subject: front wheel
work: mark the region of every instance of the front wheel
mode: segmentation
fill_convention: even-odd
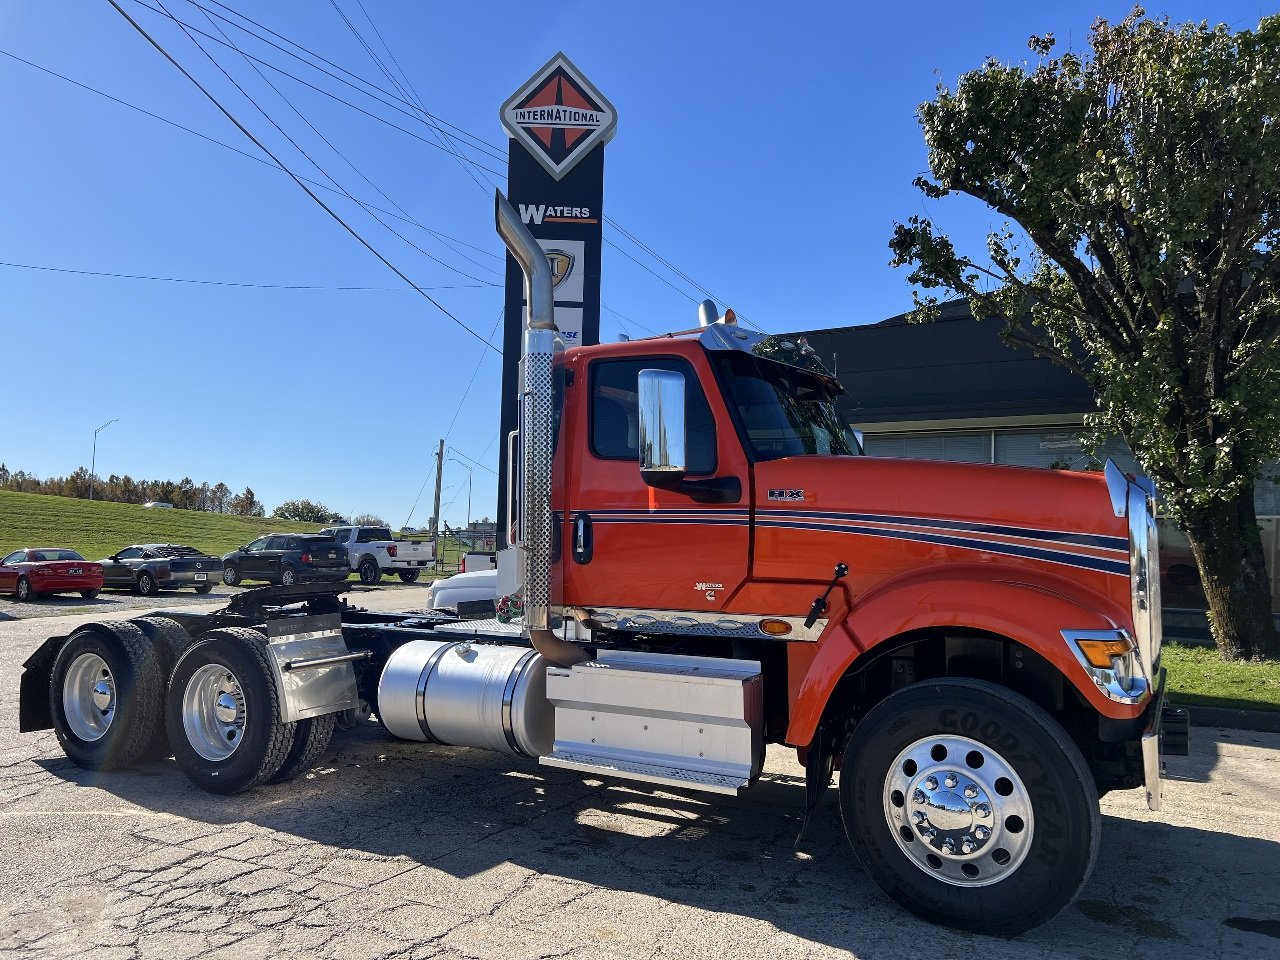
[[[418,570],[399,571],[399,577],[401,581],[407,584],[416,582],[420,576],[420,571]]]
[[[1051,717],[1025,697],[989,682],[945,677],[919,683],[896,692],[874,707],[854,730],[844,753],[840,783],[841,814],[854,851],[873,880],[902,906],[924,919],[977,933],[1015,935],[1049,920],[1073,901],[1088,878],[1098,851],[1101,825],[1094,780],[1077,746]]]
[[[151,596],[158,592],[158,588],[154,579],[151,574],[144,571],[138,575],[136,583],[136,591],[139,595],[146,596]]]
[[[376,561],[369,559],[361,562],[359,565],[358,571],[361,582],[368,585],[378,583],[381,578],[381,572]]]
[[[229,586],[235,586],[240,582],[241,578],[240,572],[236,566],[232,564],[225,564],[223,571],[223,583]]]

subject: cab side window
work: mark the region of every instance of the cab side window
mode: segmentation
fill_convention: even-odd
[[[660,369],[681,373],[685,377],[687,468],[690,475],[711,474],[716,470],[716,441],[714,421],[700,383],[692,366],[681,358],[660,358],[596,361],[590,368],[591,398],[590,429],[590,446],[593,454],[601,459],[639,461],[638,374],[641,369]]]

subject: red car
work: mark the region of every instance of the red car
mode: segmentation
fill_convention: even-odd
[[[13,552],[0,561],[0,592],[13,592],[21,602],[35,600],[43,593],[78,592],[87,599],[96,598],[103,584],[103,571],[100,563],[87,561],[76,551],[64,548],[46,548],[23,548]]]

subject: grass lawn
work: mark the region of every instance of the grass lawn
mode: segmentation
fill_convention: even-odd
[[[48,546],[69,547],[92,561],[106,558],[121,548],[136,543],[181,543],[219,557],[269,532],[316,532],[323,525],[317,524],[174,509],[147,509],[142,506],[0,490],[0,558],[21,547]],[[442,561],[440,573],[423,571],[423,581],[454,573],[463,551],[454,539],[442,539]]]
[[[1168,696],[1171,701],[1185,705],[1273,711],[1280,711],[1280,662],[1264,663],[1223,663],[1214,648],[1190,647],[1166,642],[1163,647],[1161,661],[1168,673]]]

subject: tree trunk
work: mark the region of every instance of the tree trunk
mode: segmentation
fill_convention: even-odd
[[[1251,481],[1232,497],[1201,508],[1185,508],[1183,526],[1197,563],[1208,604],[1210,625],[1221,658],[1225,661],[1255,659],[1280,659],[1280,645],[1272,615],[1270,578],[1267,570],[1254,507],[1254,487]]]

